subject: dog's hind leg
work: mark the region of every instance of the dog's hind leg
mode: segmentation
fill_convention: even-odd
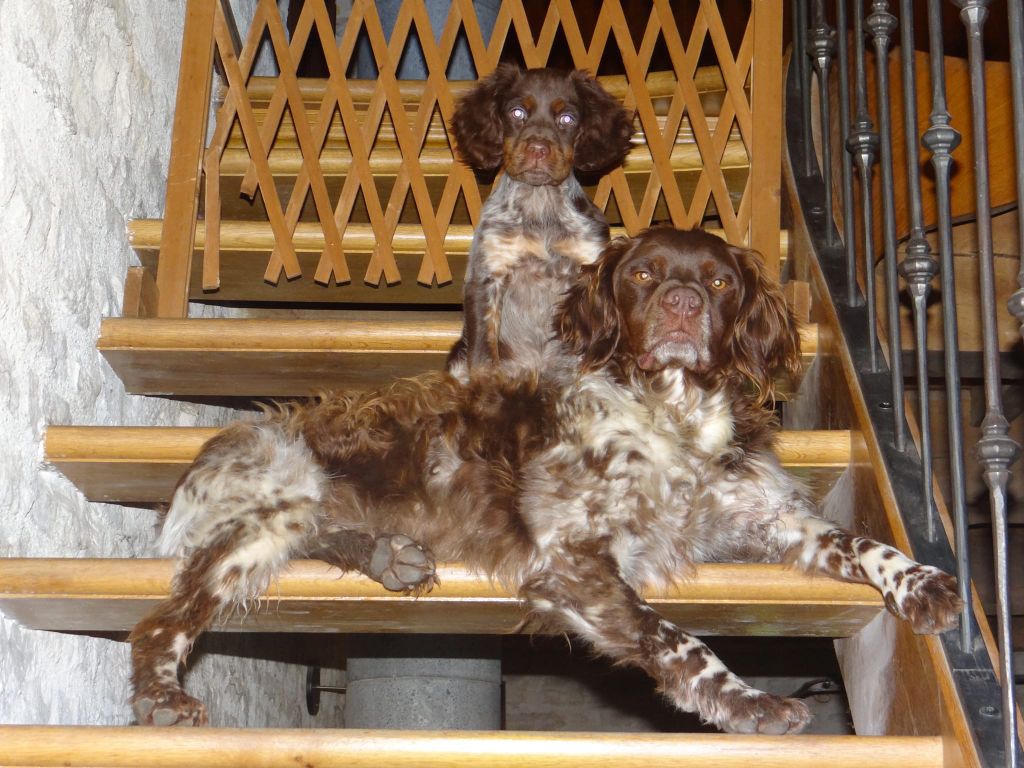
[[[296,518],[288,535],[278,537],[244,519],[222,525],[218,536],[206,545],[193,551],[181,564],[173,581],[170,596],[155,607],[131,632],[133,705],[139,723],[153,725],[205,725],[207,717],[204,705],[182,691],[179,675],[193,642],[218,616],[235,609],[245,609],[261,596],[287,558],[305,539],[306,533],[297,519],[311,516],[312,510],[298,509],[302,502],[295,502],[278,510]]]
[[[757,690],[733,674],[702,641],[660,617],[620,576],[616,562],[595,544],[588,550],[565,548],[522,585],[519,593],[527,599],[533,618],[544,630],[569,631],[590,642],[596,650],[618,662],[638,667],[649,674],[669,701],[681,711],[698,713],[702,720],[730,732],[781,734],[800,732],[811,719],[805,703]]]
[[[181,556],[169,597],[156,606],[131,632],[133,704],[139,723],[158,725],[199,725],[208,722],[203,705],[183,692],[178,677],[192,643],[218,616],[236,609],[245,610],[260,597],[290,558],[304,551],[318,529],[325,484],[324,474],[301,438],[290,437],[277,423],[233,425],[207,443],[176,490],[160,537],[163,552]]]

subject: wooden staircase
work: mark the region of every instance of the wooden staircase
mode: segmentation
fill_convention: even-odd
[[[305,396],[324,387],[365,387],[440,367],[461,326],[461,277],[483,188],[453,161],[442,124],[459,83],[445,93],[436,79],[418,85],[382,77],[382,83],[349,82],[349,99],[330,122],[316,112],[329,89],[323,81],[297,80],[309,123],[303,131],[281,112],[280,80],[249,78],[245,100],[228,90],[219,93],[220,115],[245,112],[274,146],[262,159],[251,154],[252,129],[229,120],[217,127],[209,148],[177,135],[168,191],[168,215],[197,199],[201,216],[186,221],[135,221],[128,234],[141,263],[127,274],[123,315],[103,319],[97,346],[131,394],[230,399],[241,405],[255,398]],[[761,636],[768,656],[772,636],[835,637],[855,723],[871,723],[862,736],[764,737],[688,734],[218,729],[196,731],[85,726],[0,726],[0,765],[35,766],[546,766],[922,766],[978,765],[936,641],[914,636],[887,614],[876,591],[771,565],[708,564],[683,585],[644,596],[666,617],[700,633]],[[705,68],[687,54],[683,73],[647,73],[653,41],[622,55],[626,75],[605,78],[604,85],[638,109],[637,149],[622,169],[589,190],[620,231],[634,232],[656,219],[710,227],[733,240],[755,242],[778,273],[790,275],[795,304],[808,320],[801,335],[807,375],[782,405],[787,426],[777,446],[780,461],[807,480],[820,499],[839,484],[829,507],[858,531],[906,547],[907,542],[884,477],[828,294],[822,292],[799,220],[793,234],[779,231],[778,198],[778,94],[770,83],[751,92],[748,76],[760,65],[780,77],[780,0],[755,0],[760,28],[751,21],[733,61]],[[420,599],[397,595],[360,576],[344,575],[317,561],[297,561],[247,617],[225,617],[214,630],[293,633],[381,632],[498,634],[512,631],[523,616],[519,599],[453,563],[440,566],[441,587]],[[29,628],[92,633],[123,633],[167,593],[174,563],[157,559],[0,559],[0,610]],[[149,506],[167,502],[175,483],[213,429],[155,426],[50,426],[45,457],[91,501]],[[306,131],[325,135],[317,172],[331,200],[351,198],[339,241],[351,282],[338,284],[330,263],[328,236],[311,203],[275,213],[262,186],[254,204],[238,202],[262,163],[284,201],[310,164],[299,146]],[[184,48],[216,45],[227,65],[245,75],[252,63],[248,48],[228,50],[218,26],[203,27],[204,19],[224,12],[205,0],[190,0]],[[388,96],[372,153],[360,158],[351,138],[354,125],[370,125]],[[410,206],[401,186],[416,188],[448,214],[432,233],[420,199]],[[713,3],[702,4],[700,28],[721,55],[720,21]],[[189,318],[188,301],[243,308],[233,317]],[[547,13],[575,48],[569,4],[558,2]],[[422,148],[410,162],[399,115],[421,131]],[[280,280],[291,268],[274,229],[289,224],[296,279]],[[602,51],[584,47],[577,64],[597,70]],[[205,125],[179,97],[180,122]],[[669,24],[660,32],[670,50],[683,46]],[[626,26],[620,4],[612,1],[610,26]],[[522,4],[505,3],[519,35]],[[545,51],[521,44],[528,65]],[[415,117],[399,114],[398,103],[421,108]],[[349,183],[361,168],[372,168],[373,177]],[[356,12],[375,15],[371,3],[356,1]],[[776,167],[774,187],[760,166]],[[755,195],[768,211],[753,211]]]

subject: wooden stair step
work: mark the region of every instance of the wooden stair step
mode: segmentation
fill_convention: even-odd
[[[276,240],[267,221],[224,220],[221,224],[219,261],[221,283],[219,289],[211,293],[203,290],[203,251],[206,241],[205,221],[197,221],[189,293],[190,301],[246,302],[303,304],[310,303],[422,304],[457,306],[462,302],[463,282],[473,231],[472,226],[455,224],[448,227],[444,240],[445,257],[454,277],[452,282],[436,287],[419,285],[417,279],[426,245],[423,229],[417,224],[399,224],[391,240],[402,282],[393,285],[364,283],[364,278],[377,238],[369,224],[349,222],[342,235],[343,248],[353,281],[344,285],[323,285],[312,280],[326,242],[319,223],[299,222],[293,238],[303,278],[292,280],[281,279],[275,284],[267,283],[263,276]],[[141,262],[154,276],[157,272],[159,251],[163,224],[161,220],[133,220],[128,223],[128,237]],[[780,251],[783,261],[787,258],[789,246],[788,231],[780,231]],[[621,228],[612,227],[613,237],[625,233]],[[725,235],[721,229],[708,229],[712,234]]]
[[[223,768],[294,768],[297,764],[325,768],[486,768],[550,768],[555,765],[582,768],[749,768],[817,768],[824,765],[849,768],[896,766],[900,768],[938,768],[943,765],[943,745],[939,736],[745,736],[717,734],[425,731],[339,729],[280,729],[23,726],[0,726],[7,764],[27,767],[124,768],[143,765],[153,768],[194,768],[201,765]]]
[[[253,396],[302,396],[327,388],[372,387],[393,379],[443,368],[449,350],[461,334],[462,318],[458,312],[351,312],[330,320],[104,318],[97,346],[131,394]],[[817,352],[817,325],[807,325],[800,331],[804,358],[809,362]]]
[[[512,592],[456,564],[439,565],[440,586],[418,598],[388,591],[360,574],[346,574],[320,561],[295,560],[252,610],[220,618],[214,631],[251,632],[387,632],[467,634],[503,634],[515,631],[525,616],[521,601]],[[644,596],[665,618],[699,634],[846,637],[853,635],[885,609],[882,599],[872,587],[805,575],[784,564],[709,564],[698,566],[693,577],[674,587],[645,591]],[[31,629],[108,632],[129,630],[168,592],[176,561],[168,559],[0,559],[0,611]]]
[[[45,441],[45,459],[67,476],[91,501],[152,503],[168,501],[178,480],[194,459],[204,442],[217,433],[217,428],[181,427],[50,426]],[[851,432],[844,430],[823,431],[782,431],[775,451],[786,468],[812,481],[812,486],[825,491],[849,464],[852,453]]]
[[[225,220],[220,223],[221,251],[232,251],[269,253],[276,245],[274,234],[268,222]],[[159,249],[164,221],[157,219],[137,219],[128,222],[127,231],[130,246],[140,255],[155,255]],[[392,239],[392,247],[396,254],[423,254],[426,249],[426,242],[422,227],[417,224],[398,224]],[[342,245],[346,252],[369,253],[374,250],[378,238],[369,224],[353,222],[346,226],[342,235]],[[297,251],[319,254],[325,248],[323,230],[317,222],[298,222],[293,237],[293,242]],[[473,235],[473,227],[469,225],[449,225],[444,240],[444,249],[449,258],[453,255],[465,257],[469,251]],[[205,222],[197,221],[194,246],[199,251],[205,246],[206,230]],[[780,246],[783,260],[789,254],[789,230],[780,230]],[[626,235],[622,227],[611,227],[611,237]],[[724,230],[706,227],[706,231],[721,237],[725,236]]]

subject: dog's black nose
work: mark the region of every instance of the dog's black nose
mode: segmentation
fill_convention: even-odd
[[[694,317],[702,311],[704,303],[703,297],[695,289],[684,286],[678,286],[670,289],[661,297],[660,303],[665,310],[683,317]]]
[[[542,159],[547,157],[551,152],[551,146],[549,142],[538,139],[530,139],[526,145],[526,152],[532,159]]]

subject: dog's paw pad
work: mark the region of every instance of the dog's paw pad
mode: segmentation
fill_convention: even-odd
[[[141,693],[133,699],[133,708],[139,724],[163,727],[172,726],[202,726],[207,724],[207,714],[203,704],[179,690],[161,690]]]
[[[811,721],[810,712],[805,702],[751,689],[730,698],[725,720],[721,724],[723,730],[736,733],[779,735],[801,732]]]
[[[406,591],[432,585],[435,575],[435,564],[432,555],[410,538],[400,534],[381,536],[377,538],[370,561],[369,575],[390,591]]]
[[[934,634],[956,627],[963,604],[959,596],[956,578],[932,566],[916,565],[897,575],[895,589],[885,595],[886,603],[892,612],[908,621],[916,634]]]

